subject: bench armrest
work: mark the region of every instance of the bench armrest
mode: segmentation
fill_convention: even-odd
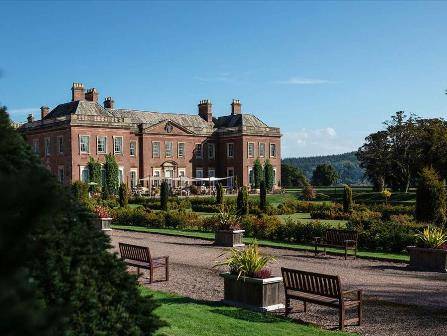
[[[357,300],[361,300],[362,296],[362,290],[360,289],[353,289],[355,290],[350,290],[342,291],[342,293],[341,293],[343,298],[350,295],[357,294]]]

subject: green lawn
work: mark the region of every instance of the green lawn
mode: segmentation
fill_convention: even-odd
[[[134,226],[129,226],[113,225],[113,229],[118,229],[131,231],[152,233],[175,236],[179,236],[209,240],[214,240],[214,233],[210,232],[194,231],[186,230],[166,229],[150,228]],[[358,251],[357,256],[361,258],[381,259],[399,261],[409,261],[409,256],[406,254],[393,253],[369,251],[363,251]],[[295,250],[300,250],[313,251],[314,247],[310,245],[278,242],[263,240],[257,240],[258,244],[262,246],[278,248],[285,248]],[[331,248],[328,248],[327,251],[334,254],[344,254],[343,250]],[[243,239],[245,243],[249,243],[253,241],[253,238],[247,237]]]
[[[141,289],[143,296],[153,295],[155,300],[162,305],[154,312],[169,324],[161,329],[155,334],[158,336],[213,336],[217,335],[224,336],[245,336],[334,336],[349,335],[346,333],[329,331],[312,326],[307,326],[293,322],[292,320],[270,314],[265,314],[253,312],[238,308],[226,306],[219,303],[195,300],[171,294],[153,291],[142,287]]]

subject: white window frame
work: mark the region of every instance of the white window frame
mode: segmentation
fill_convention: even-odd
[[[252,167],[248,167],[248,183],[251,185],[255,184],[254,183],[254,168]],[[253,173],[253,177],[252,175]]]
[[[79,179],[82,183],[83,182],[87,183],[90,177],[89,178],[89,173],[88,166],[79,166],[79,171],[80,175]],[[87,181],[83,181],[83,172],[85,169],[88,173],[87,174],[88,179]]]
[[[265,157],[265,145],[267,144],[263,143],[259,143],[258,150],[259,157]],[[261,147],[263,146],[263,151],[261,151]]]
[[[165,158],[173,158],[173,151],[174,145],[173,141],[172,141],[168,140],[170,141],[165,141]],[[168,145],[170,145],[169,152],[168,151]]]
[[[135,173],[135,183],[134,187],[137,187],[138,185],[138,169],[136,168],[132,168],[129,170],[130,186],[132,189],[132,181],[133,181],[132,177],[132,173]]]
[[[161,168],[153,168],[152,175],[154,177],[161,177]],[[152,186],[158,187],[160,184],[160,180],[152,180]],[[156,174],[157,173],[159,174]]]
[[[178,177],[186,177],[186,168],[179,168],[178,171]],[[183,175],[180,174],[183,173]]]
[[[80,154],[90,154],[90,135],[79,135],[79,150]],[[87,151],[83,151],[82,148],[82,140],[85,136],[88,140],[87,145]]]
[[[275,158],[277,155],[277,148],[275,143],[270,143],[269,146],[269,156],[273,158]],[[273,156],[272,154],[272,145],[275,149],[275,152]]]
[[[215,159],[215,143],[213,143],[209,142],[211,143],[207,143],[207,155],[208,159],[213,160]],[[210,152],[211,149],[211,154]]]
[[[247,142],[247,157],[250,158],[254,158],[255,156],[255,143],[253,142]],[[252,147],[252,154],[250,154],[250,144]]]
[[[177,145],[177,157],[180,158],[184,158],[185,156],[185,149],[186,147],[185,142],[178,142]],[[183,150],[183,151],[181,154],[180,148],[182,144]]]
[[[194,150],[194,158],[197,159],[202,159],[203,157],[203,144],[201,143],[195,143]],[[197,146],[200,146],[200,152],[197,151]],[[198,155],[199,154],[201,155]]]
[[[119,168],[118,169],[120,173],[121,171],[121,181],[120,178],[120,174],[118,174],[118,178],[119,182],[120,185],[126,182],[124,181],[125,175],[125,173],[124,166],[119,166]]]
[[[216,171],[214,167],[212,168],[208,168],[208,177],[216,177]],[[210,174],[210,172],[213,172],[213,174]]]
[[[234,143],[227,143],[226,146],[226,150],[227,158],[234,158]],[[232,147],[232,152],[230,157],[230,153],[229,149],[231,145]]]
[[[136,140],[133,140],[129,141],[129,155],[132,157],[136,157],[137,155],[137,142]],[[133,147],[134,154],[132,154],[132,144],[134,144],[134,149]]]
[[[160,158],[161,156],[161,148],[160,141],[152,141],[152,158]],[[158,144],[158,155],[155,155],[154,148],[154,144]]]
[[[195,170],[195,177],[198,178],[203,178],[203,168],[199,167],[198,166]],[[201,176],[197,176],[199,175],[196,173],[201,172]]]
[[[124,141],[123,136],[113,136],[113,149],[114,155],[119,154],[119,155],[123,155],[124,151]],[[121,139],[121,150],[119,151],[116,150],[116,141],[117,139]]]
[[[51,152],[51,138],[49,137],[45,137],[44,139],[45,155],[46,156],[50,156]]]
[[[36,138],[34,139],[33,140],[33,150],[35,154],[39,154],[40,150],[39,145],[39,140],[40,139]]]
[[[273,167],[273,185],[276,186],[277,184],[277,171],[276,167]]]
[[[64,138],[61,134],[60,136],[57,136],[57,142],[58,150],[58,154],[62,155],[63,153],[64,155]]]
[[[59,165],[58,167],[57,174],[58,181],[62,184],[64,183],[65,179],[65,167],[63,165]],[[60,171],[61,173],[62,171],[62,179],[61,176]]]
[[[107,152],[107,136],[99,135],[98,135],[96,139],[96,148],[97,154],[106,154]],[[100,138],[104,138],[105,140],[104,146],[104,150],[102,151],[99,150],[99,146],[98,148]]]
[[[226,170],[226,175],[227,177],[231,176],[235,176],[235,174],[234,167],[227,167]],[[227,179],[227,186],[232,187],[233,187],[234,179],[234,178],[232,179]],[[229,175],[229,171],[232,171],[232,175]]]

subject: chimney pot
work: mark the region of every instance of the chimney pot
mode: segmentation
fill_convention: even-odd
[[[199,116],[203,118],[204,120],[208,122],[212,122],[212,106],[211,101],[207,99],[203,99],[202,101],[201,99],[198,105],[198,112]]]
[[[241,114],[241,104],[239,99],[233,99],[231,105],[231,114],[234,115]]]
[[[30,123],[32,123],[34,120],[33,114],[29,114],[27,118],[27,122]]]
[[[46,117],[49,112],[49,107],[47,106],[43,106],[40,108],[41,112],[41,120],[42,120]]]
[[[98,100],[99,95],[98,91],[94,88],[91,88],[90,90],[89,88],[85,94],[85,100],[88,101],[97,102]]]
[[[114,107],[114,103],[115,103],[113,99],[111,98],[113,97],[106,97],[103,103],[104,107],[104,108],[108,108],[113,109]]]
[[[72,85],[72,101],[80,101],[85,100],[85,98],[84,87],[82,83],[75,83],[75,81]]]

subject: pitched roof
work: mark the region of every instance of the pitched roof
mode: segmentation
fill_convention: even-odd
[[[44,119],[56,118],[59,117],[71,114],[94,115],[113,116],[109,112],[96,102],[86,101],[73,101],[68,103],[60,104],[52,110],[47,115]]]
[[[235,127],[244,126],[257,128],[258,127],[269,127],[265,123],[255,116],[250,114],[237,114],[235,115],[231,115],[219,117],[215,122],[216,127],[220,128],[221,127]]]

